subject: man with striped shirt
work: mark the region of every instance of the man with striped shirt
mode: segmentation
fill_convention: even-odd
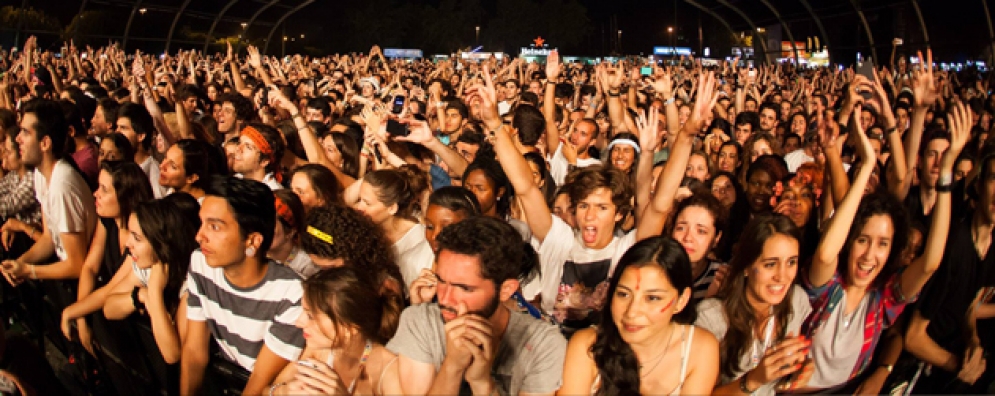
[[[273,238],[276,214],[273,194],[267,186],[259,182],[245,179],[216,177],[210,181],[200,212],[202,226],[196,237],[201,249],[193,253],[188,274],[189,295],[187,312],[188,324],[181,362],[181,394],[196,394],[200,390],[209,357],[211,335],[228,359],[252,373],[242,394],[261,394],[288,362],[298,358],[304,346],[303,333],[293,325],[301,312],[302,285],[294,270],[265,259]]]

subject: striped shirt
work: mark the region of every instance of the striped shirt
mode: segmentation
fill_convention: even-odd
[[[259,284],[248,288],[235,287],[225,277],[222,269],[208,266],[202,253],[198,250],[192,254],[187,283],[189,289],[187,317],[191,320],[205,322],[219,346],[229,360],[238,364],[247,370],[252,371],[257,357],[263,345],[277,355],[288,360],[297,360],[305,344],[302,331],[293,324],[302,312],[301,303],[303,292],[300,278],[292,269],[269,261],[265,277]]]
[[[704,272],[694,281],[693,288],[693,299],[696,301],[706,298],[708,290],[714,280],[716,274],[721,267],[725,265],[724,263],[716,261],[709,260],[708,266]]]

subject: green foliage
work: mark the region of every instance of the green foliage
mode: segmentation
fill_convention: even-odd
[[[32,7],[24,8],[10,6],[0,7],[0,26],[16,29],[18,25],[23,29],[28,30],[56,32],[61,30],[61,25],[57,19],[43,12]]]

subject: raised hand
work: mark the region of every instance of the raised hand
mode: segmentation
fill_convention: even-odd
[[[955,160],[959,155],[971,137],[972,119],[973,115],[971,109],[962,102],[958,102],[952,108],[947,117],[950,134],[950,146],[944,156],[949,158],[944,158],[944,164],[949,160],[951,167]]]
[[[636,120],[636,125],[639,131],[639,141],[640,147],[643,152],[655,152],[659,144],[659,122],[658,111],[656,107],[651,106],[648,112],[640,112]]]
[[[939,89],[936,85],[934,75],[932,54],[931,50],[927,50],[927,57],[924,61],[921,51],[917,53],[922,65],[921,69],[914,72],[912,82],[912,86],[915,106],[921,108],[932,106],[939,96]]]
[[[712,110],[717,102],[719,95],[716,89],[717,80],[711,70],[707,74],[703,74],[697,87],[697,92],[696,99],[692,113],[682,129],[682,133],[693,135],[701,131],[704,125],[704,121]]]
[[[554,50],[550,52],[547,58],[546,65],[546,76],[548,82],[554,82],[558,81],[558,78],[561,71],[562,67],[558,53],[558,51]]]
[[[670,99],[672,95],[673,82],[670,73],[664,69],[654,65],[654,76],[655,78],[653,84],[654,91],[662,96],[666,99]]]
[[[251,45],[247,46],[248,60],[249,63],[253,68],[258,69],[262,67],[262,58],[258,49],[254,46]]]
[[[873,148],[861,122],[856,121],[852,123],[855,127],[856,135],[858,139],[857,144],[858,153],[864,164],[864,166],[873,166],[876,161],[876,156]],[[858,106],[855,111],[860,111],[862,107]]]

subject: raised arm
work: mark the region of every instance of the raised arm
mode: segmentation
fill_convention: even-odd
[[[561,65],[558,52],[554,50],[547,56],[546,71],[546,82],[544,85],[544,96],[542,110],[545,119],[546,131],[545,135],[547,151],[551,154],[557,149],[560,139],[559,131],[555,115],[556,111],[555,92],[556,82],[561,71]]]
[[[513,187],[517,196],[521,199],[529,226],[532,232],[540,242],[544,240],[552,225],[552,215],[547,206],[542,192],[533,181],[530,167],[524,157],[515,145],[514,138],[502,124],[493,134],[492,139],[497,158]],[[497,124],[500,120],[496,105],[496,93],[486,70],[484,74],[486,84],[471,87],[467,94],[471,97],[477,97],[481,99],[482,114],[485,124]]]
[[[951,192],[949,188],[953,180],[953,167],[957,158],[969,140],[972,123],[972,117],[971,110],[962,103],[957,103],[951,110],[947,117],[951,138],[950,147],[941,158],[937,192],[939,193],[932,214],[931,224],[925,246],[924,254],[913,261],[903,273],[901,280],[901,291],[907,296],[912,296],[917,294],[940,265],[944,252],[951,221],[951,207],[952,203]]]
[[[265,85],[265,86],[270,87],[274,85],[273,81],[262,62],[262,57],[259,52],[259,50],[255,46],[249,45],[247,47],[248,55],[248,61],[250,65],[257,73]]]
[[[447,165],[452,172],[462,175],[468,165],[466,159],[456,151],[439,141],[433,134],[427,122],[414,119],[402,119],[401,122],[408,125],[410,133],[408,136],[398,136],[395,140],[410,142],[420,144],[434,153]]]
[[[915,71],[912,80],[912,87],[914,99],[914,103],[910,129],[905,138],[905,148],[907,149],[906,168],[911,171],[915,171],[920,146],[925,125],[925,117],[928,110],[935,102],[939,95],[939,91],[935,84],[933,73],[931,50],[927,50],[928,59],[924,64],[922,70]],[[902,185],[899,191],[899,198],[904,200],[911,186],[912,177],[908,177]],[[923,59],[920,51],[918,59]]]
[[[658,180],[655,195],[651,197],[651,201],[637,220],[636,235],[637,241],[660,233],[674,205],[677,191],[684,176],[693,146],[695,134],[701,130],[704,120],[714,106],[719,96],[715,88],[716,80],[712,71],[702,77],[702,81],[698,86],[698,95],[690,118],[681,129],[671,146],[670,157]]]
[[[852,130],[856,135],[861,159],[860,168],[854,181],[842,201],[837,208],[829,224],[824,230],[819,244],[814,255],[809,275],[809,281],[813,286],[818,287],[827,283],[836,272],[840,251],[845,243],[847,235],[855,217],[866,186],[876,163],[876,159],[869,140],[859,121],[854,121]]]
[[[659,144],[659,127],[658,112],[655,107],[650,107],[648,114],[640,114],[636,121],[636,123],[640,131],[639,138],[640,150],[639,154],[639,159],[636,171],[636,180],[650,180],[652,177],[653,162],[656,150]],[[636,219],[642,216],[651,199],[652,191],[652,183],[635,183]]]

